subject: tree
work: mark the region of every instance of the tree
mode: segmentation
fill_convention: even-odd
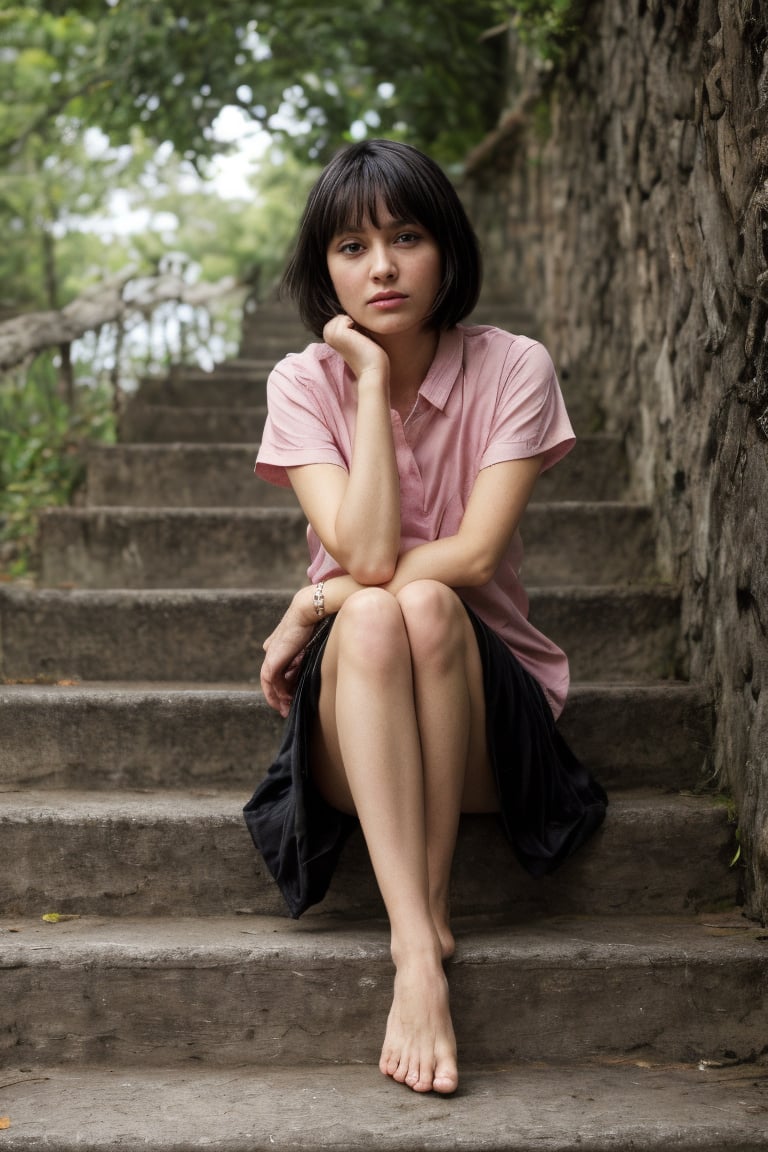
[[[153,140],[169,140],[188,158],[205,158],[217,149],[211,125],[223,106],[234,104],[305,157],[324,159],[340,140],[367,127],[386,135],[406,137],[446,161],[457,160],[495,121],[499,109],[501,56],[486,33],[508,17],[508,5],[501,0],[367,0],[351,6],[335,2],[221,0],[216,6],[196,0],[81,0],[35,0],[0,13],[0,38],[4,45],[0,68],[0,153],[17,156],[28,137],[62,114],[101,126],[114,143],[127,142],[137,123]]]

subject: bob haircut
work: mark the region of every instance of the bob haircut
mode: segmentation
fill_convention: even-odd
[[[326,323],[341,310],[327,267],[327,250],[334,236],[348,228],[361,227],[366,220],[378,228],[377,210],[382,203],[394,218],[410,221],[430,231],[442,254],[442,281],[428,319],[430,328],[449,329],[470,313],[476,305],[481,285],[481,261],[477,239],[453,185],[438,165],[414,147],[385,139],[364,141],[344,148],[329,162],[310,193],[299,228],[295,249],[283,277],[280,291],[294,300],[304,325],[320,338]]]

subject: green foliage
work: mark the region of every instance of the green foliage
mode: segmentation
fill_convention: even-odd
[[[552,66],[560,65],[578,42],[587,0],[513,0],[512,24],[524,42],[528,44],[537,55]]]
[[[163,150],[147,165],[144,183],[130,190],[128,197],[131,207],[148,211],[148,227],[121,242],[127,259],[149,267],[158,267],[169,248],[182,253],[204,281],[213,282],[232,274],[246,284],[260,283],[262,293],[267,293],[282,269],[294,235],[300,211],[310,187],[319,172],[318,167],[300,163],[293,154],[264,156],[252,185],[250,198],[223,198],[210,186],[198,182],[195,187],[181,191],[189,174],[186,162]]]
[[[18,310],[32,310],[59,307],[95,281],[124,265],[127,256],[112,244],[107,247],[81,229],[91,217],[105,213],[109,196],[116,187],[138,181],[144,168],[147,148],[96,150],[94,140],[87,141],[75,124],[61,123],[55,141],[33,134],[27,139],[24,153],[0,171],[0,222],[5,240],[0,251],[0,305]]]
[[[82,477],[81,445],[85,440],[114,441],[115,434],[111,397],[107,389],[82,387],[77,389],[75,409],[71,409],[58,394],[56,370],[50,356],[39,356],[27,373],[0,378],[0,551],[6,576],[14,577],[27,574],[33,550],[37,512],[44,507],[65,505],[69,502]]]
[[[324,159],[340,140],[367,127],[385,135],[403,135],[445,161],[458,160],[495,121],[501,93],[501,59],[496,38],[482,39],[489,29],[509,19],[509,6],[500,0],[366,0],[352,6],[335,2],[221,0],[216,6],[196,0],[80,0],[35,0],[9,9],[0,17],[0,38],[5,46],[0,67],[0,102],[11,111],[0,131],[0,152],[17,153],[21,142],[61,114],[103,127],[113,141],[127,144],[136,125],[155,141],[171,140],[182,155],[195,158],[210,156],[218,149],[211,127],[222,106],[234,104],[305,157]]]
[[[215,6],[194,0],[28,0],[0,10],[0,226],[6,241],[0,253],[0,309],[58,308],[95,278],[133,258],[120,236],[101,246],[81,223],[108,210],[114,190],[144,188],[145,199],[158,198],[152,183],[179,188],[185,161],[205,170],[206,161],[227,147],[215,138],[214,123],[224,107],[235,105],[281,143],[283,169],[292,155],[305,167],[310,159],[324,160],[340,141],[372,133],[411,140],[448,165],[460,160],[496,121],[504,99],[506,29],[511,23],[538,52],[552,60],[574,28],[580,0],[370,0],[351,6],[328,0],[307,4],[305,0],[222,0]],[[233,255],[236,266],[250,263],[244,239],[251,230],[269,250],[257,262],[274,269],[277,238],[284,248],[306,181],[295,179],[278,212],[276,201],[257,203],[270,219],[265,227],[252,212]],[[149,223],[141,256],[155,262],[169,240]],[[224,251],[210,224],[222,214],[209,208],[198,233],[210,239],[207,258]],[[181,212],[178,195],[172,209],[185,243],[194,235],[180,218],[193,219],[200,201]],[[160,141],[168,141],[176,151],[159,164],[153,159]],[[227,217],[221,225],[229,242],[238,236]]]
[[[133,0],[110,6],[101,1],[97,4],[21,4],[0,12],[0,154],[8,161],[0,166],[0,228],[5,239],[0,251],[0,313],[62,307],[90,285],[131,265],[151,274],[168,250],[183,251],[204,280],[240,273],[250,277],[258,263],[263,283],[273,281],[289,244],[308,179],[293,156],[284,157],[278,168],[265,163],[263,187],[247,200],[224,199],[205,184],[171,145],[158,149],[141,125],[151,115],[131,100],[118,107],[120,83],[147,78],[143,52],[158,50],[155,22],[164,6],[145,5],[149,40],[134,60],[129,46],[141,36],[141,24],[128,30],[123,21],[140,6]],[[178,118],[182,142],[192,120],[189,113],[199,97],[174,74],[170,82],[170,115]],[[116,215],[118,211],[141,213],[141,230],[127,230]],[[117,144],[88,124],[101,121],[114,125]],[[207,51],[226,60],[226,48],[214,36]],[[108,67],[112,52],[117,54],[120,40],[120,67]],[[164,83],[158,58],[156,82]],[[221,99],[206,117],[221,110]],[[184,100],[184,115],[176,100]],[[208,139],[204,147],[217,151]]]
[[[283,271],[288,253],[293,243],[300,213],[310,189],[319,174],[319,166],[303,164],[290,155],[274,158],[262,167],[258,183],[258,198],[247,214],[245,223],[247,235],[249,262],[258,262],[258,280],[262,295],[266,295],[276,283]]]
[[[257,29],[269,54],[267,64],[282,90],[284,110],[302,126],[294,139],[309,155],[323,160],[341,139],[365,133],[404,138],[423,147],[443,162],[458,161],[495,122],[501,104],[502,58],[496,38],[483,39],[488,31],[508,18],[508,5],[490,0],[421,0],[372,0],[352,6],[330,2],[309,5],[301,0],[282,0],[280,4],[258,3],[251,6]],[[260,69],[253,89],[262,94]]]

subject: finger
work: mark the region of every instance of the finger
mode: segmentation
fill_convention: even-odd
[[[292,702],[293,694],[283,683],[275,690],[276,708],[284,719],[288,714]]]
[[[279,713],[283,718],[287,717],[293,697],[293,690],[286,684],[284,676],[274,676],[263,667],[260,676],[261,687],[267,704]]]
[[[279,710],[279,700],[274,686],[271,677],[262,669],[260,680],[262,690],[266,701],[269,706],[275,710]]]
[[[346,314],[339,314],[327,322],[323,330],[323,338],[325,342],[330,344],[336,334],[341,332],[345,328],[349,327],[350,319]]]

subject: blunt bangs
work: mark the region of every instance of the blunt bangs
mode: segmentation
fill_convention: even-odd
[[[334,236],[348,229],[362,227],[366,221],[379,228],[378,213],[383,205],[393,218],[412,221],[430,232],[440,248],[443,265],[442,280],[429,321],[433,328],[450,328],[473,310],[480,290],[481,270],[478,243],[454,187],[438,165],[414,147],[387,140],[370,140],[345,148],[332,159],[312,189],[300,225],[295,249],[280,286],[295,302],[305,325],[318,336],[340,308],[327,267],[327,249]]]
[[[393,164],[388,155],[374,156],[363,154],[355,165],[341,173],[323,214],[321,243],[325,252],[335,235],[351,228],[360,228],[369,220],[377,229],[380,225],[379,212],[382,204],[393,218],[412,221],[427,229],[438,239],[439,222],[435,217],[434,200],[414,169],[404,173],[401,165]]]

